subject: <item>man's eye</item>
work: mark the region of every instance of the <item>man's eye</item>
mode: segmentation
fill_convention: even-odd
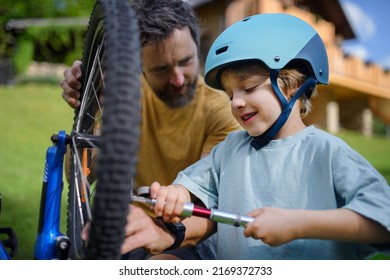
[[[191,63],[192,61],[192,57],[190,57],[185,59],[181,61],[180,61],[179,65],[181,66],[185,66]]]
[[[155,68],[154,71],[156,73],[162,73],[167,71],[167,67],[161,67],[159,68]]]

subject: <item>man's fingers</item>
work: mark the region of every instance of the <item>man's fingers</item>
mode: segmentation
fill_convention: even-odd
[[[87,223],[81,233],[81,236],[82,240],[87,241],[88,239],[88,237],[90,229],[90,223],[91,222]]]
[[[81,76],[82,76],[81,67],[82,62],[79,60],[75,60],[73,64],[71,69],[74,77],[78,80],[80,80]]]
[[[64,71],[64,79],[61,83],[61,87],[65,88],[64,87],[64,85],[77,91],[79,91],[81,88],[81,83],[79,79],[74,74],[72,69],[67,69],[65,70]]]
[[[61,83],[61,87],[67,92],[69,88],[73,90],[78,91],[81,89],[81,62],[76,60],[71,68],[66,68],[63,73],[64,79]]]
[[[62,93],[62,97],[68,104],[70,106],[73,108],[75,108],[79,106],[80,106],[80,100],[79,102],[78,97],[76,98],[70,97],[67,93],[66,94],[64,90]],[[77,96],[76,92],[75,95]]]
[[[138,232],[124,239],[124,241],[121,246],[121,254],[124,254],[138,248],[143,247],[147,245],[147,241],[145,238],[145,232]]]
[[[80,104],[79,97],[80,99],[80,93],[76,90],[70,87],[68,83],[64,80],[63,79],[60,83],[60,84],[63,89],[62,94],[62,98],[73,108],[75,108],[79,106]]]

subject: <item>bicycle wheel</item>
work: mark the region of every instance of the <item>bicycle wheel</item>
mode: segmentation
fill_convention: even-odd
[[[72,142],[70,146],[68,209],[67,232],[71,242],[70,255],[71,259],[117,259],[120,255],[120,247],[122,243],[132,188],[132,179],[135,175],[138,149],[140,122],[140,91],[141,55],[137,20],[128,0],[98,0],[93,9],[87,31],[82,62],[83,84],[81,91],[81,105],[75,112],[73,129],[71,134]],[[80,233],[88,221],[92,221],[87,247],[81,238]]]

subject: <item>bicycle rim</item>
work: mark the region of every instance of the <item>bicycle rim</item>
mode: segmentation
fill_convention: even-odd
[[[140,90],[141,58],[138,25],[128,0],[97,0],[91,15],[85,41],[82,65],[83,85],[81,92],[81,105],[75,112],[70,153],[70,163],[68,205],[68,219],[67,232],[71,241],[70,258],[75,259],[117,259],[120,255],[120,247],[122,243],[132,188],[132,180],[136,172],[140,122]],[[81,238],[80,232],[88,222],[92,222],[87,245]]]

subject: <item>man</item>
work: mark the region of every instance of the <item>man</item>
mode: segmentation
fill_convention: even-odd
[[[200,34],[198,20],[191,6],[181,0],[133,0],[132,5],[137,15],[141,36],[143,69],[142,82],[142,120],[138,172],[135,182],[135,188],[151,185],[155,180],[165,184],[170,184],[179,172],[209,153],[214,146],[221,141],[231,132],[240,128],[230,113],[229,99],[222,93],[206,86],[200,74],[199,54]],[[132,207],[129,217],[129,223],[126,234],[130,236],[123,245],[123,252],[143,247],[153,253],[159,253],[171,245],[179,246],[178,235],[176,225],[166,225],[160,220],[154,220],[147,216],[138,208]],[[72,107],[79,107],[80,72],[80,62],[76,61],[70,69],[65,70],[64,79],[61,83],[63,99]],[[199,246],[165,252],[160,258],[199,259],[214,259],[214,247],[206,243]],[[172,232],[165,242],[159,241],[162,232]],[[162,246],[157,248],[153,244],[158,242]],[[192,244],[190,239],[188,245]]]

